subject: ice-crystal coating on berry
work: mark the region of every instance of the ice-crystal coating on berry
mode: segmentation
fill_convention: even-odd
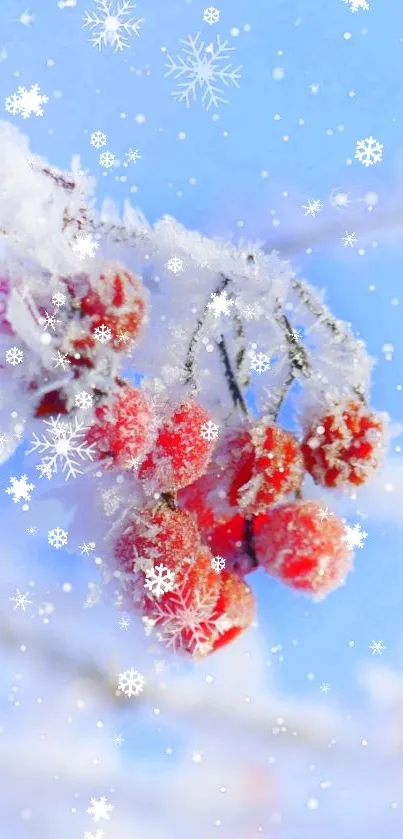
[[[318,484],[328,487],[338,487],[364,484],[378,468],[386,449],[385,434],[385,417],[372,411],[363,403],[356,401],[350,401],[336,407],[316,420],[305,435],[301,448],[306,469]]]
[[[122,468],[130,468],[130,458],[142,459],[152,446],[154,438],[154,417],[152,409],[146,396],[141,390],[124,385],[119,392],[115,401],[110,405],[99,405],[95,410],[96,421],[89,429],[87,433],[87,442],[95,444],[97,459],[112,458],[114,464]]]
[[[212,555],[208,549],[201,547],[194,563],[187,571],[183,566],[178,576],[175,591],[165,593],[158,602],[147,602],[145,614],[155,622],[155,627],[164,644],[178,652],[186,653],[194,657],[203,657],[231,641],[252,622],[254,615],[254,600],[251,590],[239,579],[224,570],[221,575],[214,572],[211,565]]]
[[[173,415],[165,422],[159,430],[154,450],[149,453],[143,463],[139,472],[140,479],[153,484],[161,492],[172,492],[184,487],[191,483],[201,476],[205,470],[214,447],[214,441],[203,438],[200,433],[201,426],[211,419],[206,410],[194,401],[190,400],[174,411]]]
[[[112,332],[112,337],[110,343],[113,349],[120,351],[125,349],[127,340],[132,346],[134,340],[139,337],[143,326],[146,322],[147,307],[146,306],[145,291],[140,279],[131,274],[122,267],[112,264],[105,267],[97,282],[96,287],[88,286],[86,292],[80,301],[81,316],[87,316],[90,320],[90,328],[83,338],[77,338],[72,343],[76,349],[83,349],[93,347],[95,343],[93,335],[95,330],[103,325]]]
[[[303,462],[296,438],[290,433],[264,419],[238,434],[228,441],[230,456],[229,467],[232,477],[228,495],[229,503],[240,510],[246,517],[263,512],[267,506],[284,499],[287,495],[300,487],[303,476]]]
[[[347,575],[352,567],[352,554],[342,539],[345,529],[341,521],[334,516],[325,519],[321,516],[322,506],[319,501],[302,501],[280,505],[255,518],[253,524],[255,551],[260,564],[269,574],[276,577],[286,584],[306,594],[319,598],[324,596],[344,583]]]
[[[139,569],[145,572],[146,566],[151,567],[161,563],[170,570],[174,570],[177,576],[182,565],[190,566],[194,561],[195,556],[200,549],[200,542],[199,533],[195,522],[191,514],[179,509],[173,510],[164,503],[156,507],[139,510],[127,526],[115,545],[114,551],[115,557],[120,568],[128,573]]]

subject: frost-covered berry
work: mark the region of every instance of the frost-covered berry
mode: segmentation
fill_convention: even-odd
[[[214,447],[214,441],[205,439],[201,433],[202,425],[210,420],[206,410],[194,401],[190,400],[176,409],[170,418],[159,429],[156,442],[152,451],[148,454],[139,471],[139,478],[149,483],[161,492],[173,492],[190,484],[202,475],[206,468]]]
[[[83,330],[83,337],[75,338],[72,342],[76,349],[89,349],[95,345],[94,337],[94,330],[102,326],[110,330],[112,334],[110,344],[115,350],[123,351],[128,345],[132,346],[135,339],[139,337],[147,318],[147,311],[145,290],[140,279],[131,274],[119,265],[112,264],[107,266],[99,277],[95,288],[87,282],[87,289],[80,301],[80,315],[90,318],[90,327],[87,333]]]
[[[165,645],[176,651],[198,658],[205,656],[231,641],[252,622],[254,615],[254,602],[252,592],[242,581],[225,571],[218,575],[211,566],[212,554],[207,548],[201,548],[195,558],[193,565],[187,569],[183,566],[179,573],[174,590],[164,594],[158,602],[147,601],[144,608],[147,617],[154,621],[157,634]]]
[[[40,418],[57,414],[68,414],[67,403],[67,399],[61,390],[54,390],[43,395],[35,409],[34,416]],[[31,385],[31,389],[35,390],[36,388]]]
[[[385,437],[385,416],[372,411],[363,403],[351,400],[336,407],[316,420],[306,432],[301,448],[306,469],[318,484],[328,487],[338,487],[363,484],[372,476],[379,466],[386,448]]]
[[[200,549],[200,538],[196,524],[192,516],[184,510],[173,509],[164,503],[154,507],[147,507],[137,512],[115,544],[114,553],[119,568],[128,573],[144,569],[161,563],[168,568],[177,572],[184,564],[187,568],[192,564],[197,553]]]
[[[214,555],[222,556],[225,560],[225,569],[243,577],[258,567],[258,563],[254,553],[252,526],[251,522],[245,519],[240,513],[230,518],[215,522],[213,526],[209,528],[207,532],[202,532],[202,541],[207,545]]]
[[[352,567],[352,554],[345,541],[341,541],[345,533],[345,529],[341,521],[333,515],[326,519],[321,515],[323,508],[320,502],[311,500],[290,503],[271,508],[267,513],[258,516],[253,520],[254,546],[259,563],[269,574],[279,579],[284,583],[308,595],[320,598],[344,583],[347,575]]]
[[[228,499],[231,506],[235,507],[247,517],[263,512],[267,506],[284,499],[287,495],[300,487],[303,477],[303,463],[297,440],[293,435],[263,418],[248,429],[228,438],[228,476],[230,480],[228,492]]]
[[[120,389],[114,402],[110,405],[102,405],[97,407],[95,411],[96,420],[87,432],[86,439],[89,444],[95,444],[96,457],[100,460],[111,457],[113,464],[121,468],[131,468],[131,458],[141,460],[151,447],[155,436],[153,410],[146,396],[141,390],[129,386],[125,386]]]

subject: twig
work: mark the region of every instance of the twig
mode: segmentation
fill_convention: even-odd
[[[244,414],[248,417],[248,409],[235,375],[231,365],[223,334],[221,335],[220,340],[217,344],[224,366],[225,375],[234,405],[235,407],[239,406]]]

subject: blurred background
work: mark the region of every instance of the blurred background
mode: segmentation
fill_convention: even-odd
[[[84,0],[2,0],[0,11],[0,97],[3,102],[21,86],[37,85],[48,98],[42,117],[2,114],[29,135],[32,152],[67,170],[74,154],[96,180],[96,204],[108,197],[138,205],[151,222],[168,213],[188,227],[234,240],[259,241],[292,261],[295,270],[321,290],[336,316],[349,322],[376,360],[371,403],[392,416],[392,440],[383,470],[356,498],[348,501],[322,492],[323,502],[369,533],[347,585],[319,604],[312,604],[259,573],[249,579],[259,602],[258,623],[242,639],[200,664],[182,667],[155,648],[135,619],[123,630],[113,604],[96,597],[97,573],[92,556],[56,551],[47,545],[48,529],[69,524],[69,510],[56,496],[34,501],[25,514],[4,493],[1,505],[0,730],[0,839],[185,839],[275,837],[282,839],[400,839],[403,831],[403,501],[402,180],[403,8],[398,0],[368,0],[369,9],[343,0],[217,0],[218,22],[209,24],[202,0],[140,0],[131,15],[142,20],[138,35],[128,33],[126,50],[116,52],[106,43],[100,50],[89,41],[101,26],[83,26],[85,12],[100,20],[125,5]],[[182,79],[166,75],[169,58],[182,57],[199,32],[204,56],[226,41],[228,60],[238,77],[222,87],[225,102],[207,107],[199,92],[189,106],[172,96]],[[132,667],[147,676],[147,686],[139,698],[114,697],[117,673]],[[355,156],[357,141],[372,136],[383,145],[382,161],[366,167]],[[114,809],[95,822],[87,808],[104,795]],[[19,454],[1,467],[3,488],[22,468]],[[107,134],[106,146],[98,151],[89,140],[95,130]],[[115,155],[115,166],[105,169],[98,160],[105,149]],[[25,608],[14,608],[17,589],[29,597]],[[310,200],[321,204],[314,216],[306,210]],[[138,149],[137,163],[127,156]],[[351,247],[342,240],[354,233]],[[381,641],[379,654],[369,647]]]

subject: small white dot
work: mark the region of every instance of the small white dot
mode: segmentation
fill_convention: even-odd
[[[307,803],[307,807],[312,810],[316,810],[317,809],[319,805],[319,801],[317,799],[313,798],[310,798]]]

